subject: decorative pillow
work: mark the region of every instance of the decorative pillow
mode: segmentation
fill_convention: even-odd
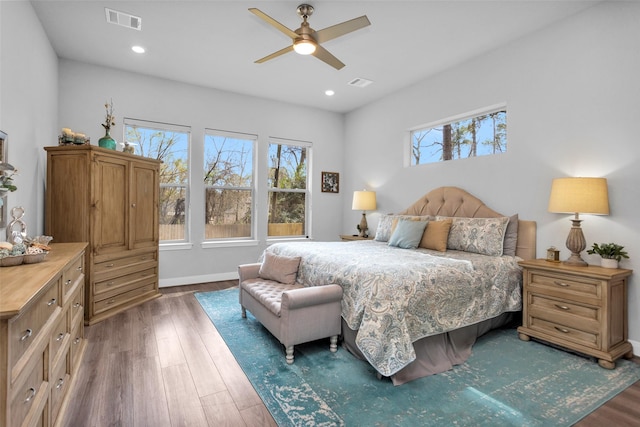
[[[492,256],[501,256],[503,253],[504,237],[506,228],[509,221],[509,217],[487,218],[464,218],[452,217],[453,221],[448,238],[447,248],[450,249],[482,254]],[[441,219],[445,219],[445,217],[436,217],[437,220]]]
[[[433,218],[426,216],[398,215],[398,214],[388,214],[381,217],[378,225],[374,240],[382,242],[387,242],[393,233],[396,224],[399,219],[408,219],[416,221],[425,221]]]
[[[416,249],[421,239],[428,221],[423,221],[407,219],[399,219],[395,230],[389,239],[388,244],[390,246],[394,246],[406,249]]]
[[[518,222],[519,218],[517,213],[509,218],[509,221],[505,233],[503,248],[503,255],[514,256],[516,255],[517,244],[518,230]]]
[[[291,285],[295,283],[301,257],[291,257],[273,254],[269,252],[265,252],[264,260],[259,270],[258,274],[262,279],[273,280],[285,284]]]
[[[427,249],[431,249],[443,252],[445,252],[447,248],[447,243],[450,230],[453,221],[451,218],[439,221],[431,221],[428,223],[420,242],[419,247]]]

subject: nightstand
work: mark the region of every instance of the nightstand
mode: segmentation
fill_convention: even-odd
[[[597,266],[577,267],[538,259],[518,262],[523,268],[523,324],[518,330],[520,339],[527,341],[531,338],[536,338],[577,352],[596,357],[600,366],[607,369],[615,369],[615,360],[621,357],[629,358],[633,357],[632,345],[627,341],[628,334],[627,317],[627,279],[633,270],[604,268]]]
[[[340,237],[342,240],[343,241],[348,241],[367,240],[373,240],[373,236],[365,237],[361,237],[358,235],[340,235]]]

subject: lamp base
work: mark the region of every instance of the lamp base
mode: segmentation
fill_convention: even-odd
[[[368,237],[368,226],[365,211],[364,213],[363,211],[361,220],[358,226],[359,233],[359,237],[363,237],[364,238]]]
[[[581,220],[577,218],[577,213],[576,218],[572,219],[572,227],[566,241],[566,247],[571,251],[571,256],[566,260],[562,262],[568,265],[585,267],[589,265],[581,258],[580,254],[586,247],[586,241],[580,225]]]

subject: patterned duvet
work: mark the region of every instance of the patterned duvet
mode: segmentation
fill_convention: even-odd
[[[422,249],[410,250],[389,246],[385,243],[373,241],[354,241],[350,242],[298,242],[273,244],[266,250],[275,254],[302,257],[297,281],[306,286],[316,286],[334,283],[343,286],[342,316],[350,328],[358,331],[356,344],[372,366],[384,376],[391,376],[416,358],[412,343],[424,337],[449,331],[495,317],[505,312],[520,310],[522,274],[516,258],[507,256],[495,257],[451,250],[444,253]]]

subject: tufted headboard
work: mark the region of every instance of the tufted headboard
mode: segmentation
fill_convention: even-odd
[[[439,215],[443,216],[489,218],[506,216],[495,211],[486,206],[480,199],[457,187],[441,187],[433,190],[423,196],[400,214],[408,215],[433,216]],[[518,220],[518,233],[516,251],[516,255],[524,259],[536,259],[536,238],[537,226],[535,221]]]

